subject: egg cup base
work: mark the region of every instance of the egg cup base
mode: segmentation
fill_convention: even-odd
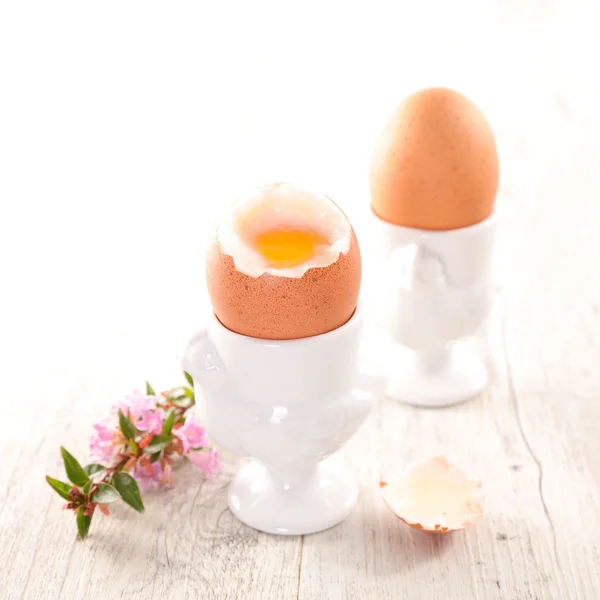
[[[348,516],[356,504],[358,492],[358,486],[352,475],[333,458],[316,464],[298,480],[299,473],[292,473],[292,477],[288,476],[278,477],[274,471],[257,462],[252,462],[240,470],[229,487],[228,502],[231,512],[240,520],[250,527],[269,534],[286,535],[302,535],[314,533],[328,529],[338,524]]]
[[[456,405],[476,397],[484,390],[488,382],[488,373],[483,361],[470,350],[465,343],[458,342],[430,352],[412,350],[391,341],[387,371],[389,379],[386,396],[411,405],[422,407],[444,407]]]

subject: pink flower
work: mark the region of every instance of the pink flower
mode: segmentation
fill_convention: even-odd
[[[208,476],[212,475],[216,471],[220,470],[222,466],[219,459],[218,450],[205,452],[201,451],[188,453],[187,456],[194,465],[201,470]]]
[[[163,468],[160,461],[143,465],[137,464],[132,476],[139,482],[141,488],[146,491],[161,487],[165,487],[169,488],[173,487],[172,468],[170,464],[166,463]]]
[[[161,399],[157,396],[151,396],[145,395],[135,389],[132,394],[125,396],[123,399],[112,406],[110,412],[111,416],[117,417],[119,410],[126,415],[129,413],[133,421],[137,421],[142,415],[145,412],[156,408],[157,402]]]
[[[133,422],[135,423],[149,411],[156,409],[157,401],[160,399],[156,396],[149,396],[141,394],[137,389],[132,395],[126,396],[124,400],[129,409],[130,415]]]
[[[164,413],[162,409],[156,409],[154,410],[147,410],[142,413],[139,420],[135,424],[138,429],[142,431],[146,431],[155,435],[161,435],[164,422]]]
[[[172,432],[181,440],[184,453],[186,453],[193,449],[196,449],[207,446],[208,442],[206,438],[206,431],[197,422],[193,414],[187,414],[185,424]]]
[[[90,453],[91,459],[103,463],[109,463],[114,456],[116,448],[113,442],[118,432],[114,428],[107,426],[106,421],[93,424],[94,432],[90,438]]]
[[[110,418],[116,423],[118,420],[118,412],[121,411],[125,415],[127,415],[130,407],[124,400],[118,402],[111,406],[109,413]]]

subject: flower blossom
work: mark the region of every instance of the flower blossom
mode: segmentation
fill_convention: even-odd
[[[161,435],[164,422],[164,411],[161,409],[153,409],[147,410],[141,413],[139,420],[134,423],[137,429],[151,433],[155,435]]]
[[[143,394],[135,389],[133,393],[125,397],[121,403],[117,403],[113,408],[117,413],[120,408],[125,415],[128,411],[131,418],[134,423],[140,419],[143,415],[149,411],[157,408],[157,404],[161,399],[157,396]]]
[[[119,431],[113,427],[109,427],[106,420],[93,425],[94,432],[90,438],[90,455],[91,459],[102,463],[110,463],[116,453],[116,442],[119,437]]]
[[[171,463],[160,461],[154,462],[146,462],[137,464],[133,473],[135,479],[139,482],[142,489],[146,491],[152,489],[163,487],[171,488],[174,484],[172,474],[172,468]]]
[[[208,441],[206,437],[206,431],[199,424],[196,420],[194,415],[188,413],[184,424],[180,427],[174,430],[173,434],[179,438],[182,444],[183,452],[187,453],[192,450],[204,447],[208,445]]]
[[[219,459],[218,451],[215,450],[206,452],[202,451],[191,452],[186,455],[193,464],[208,476],[212,475],[216,471],[220,470],[222,466]]]

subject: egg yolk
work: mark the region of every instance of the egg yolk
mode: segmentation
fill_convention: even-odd
[[[310,231],[291,228],[280,228],[266,231],[257,235],[254,240],[254,245],[257,251],[269,262],[270,266],[278,268],[286,268],[296,266],[304,263],[316,254],[323,247],[329,245],[327,239],[315,231]]]

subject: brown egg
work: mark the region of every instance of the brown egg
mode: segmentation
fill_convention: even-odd
[[[290,184],[275,184],[258,189],[236,202],[218,223],[215,235],[209,245],[206,261],[206,281],[214,312],[221,323],[234,332],[257,338],[282,340],[309,337],[329,332],[341,326],[350,319],[356,308],[361,278],[361,256],[357,240],[351,225],[342,211],[327,197]]]
[[[445,230],[461,228],[478,223],[492,214],[498,187],[499,171],[497,150],[493,133],[483,114],[471,101],[457,92],[443,88],[431,88],[414,93],[399,106],[389,120],[377,143],[372,157],[370,173],[371,203],[374,213],[383,220],[396,225],[429,230]]]

